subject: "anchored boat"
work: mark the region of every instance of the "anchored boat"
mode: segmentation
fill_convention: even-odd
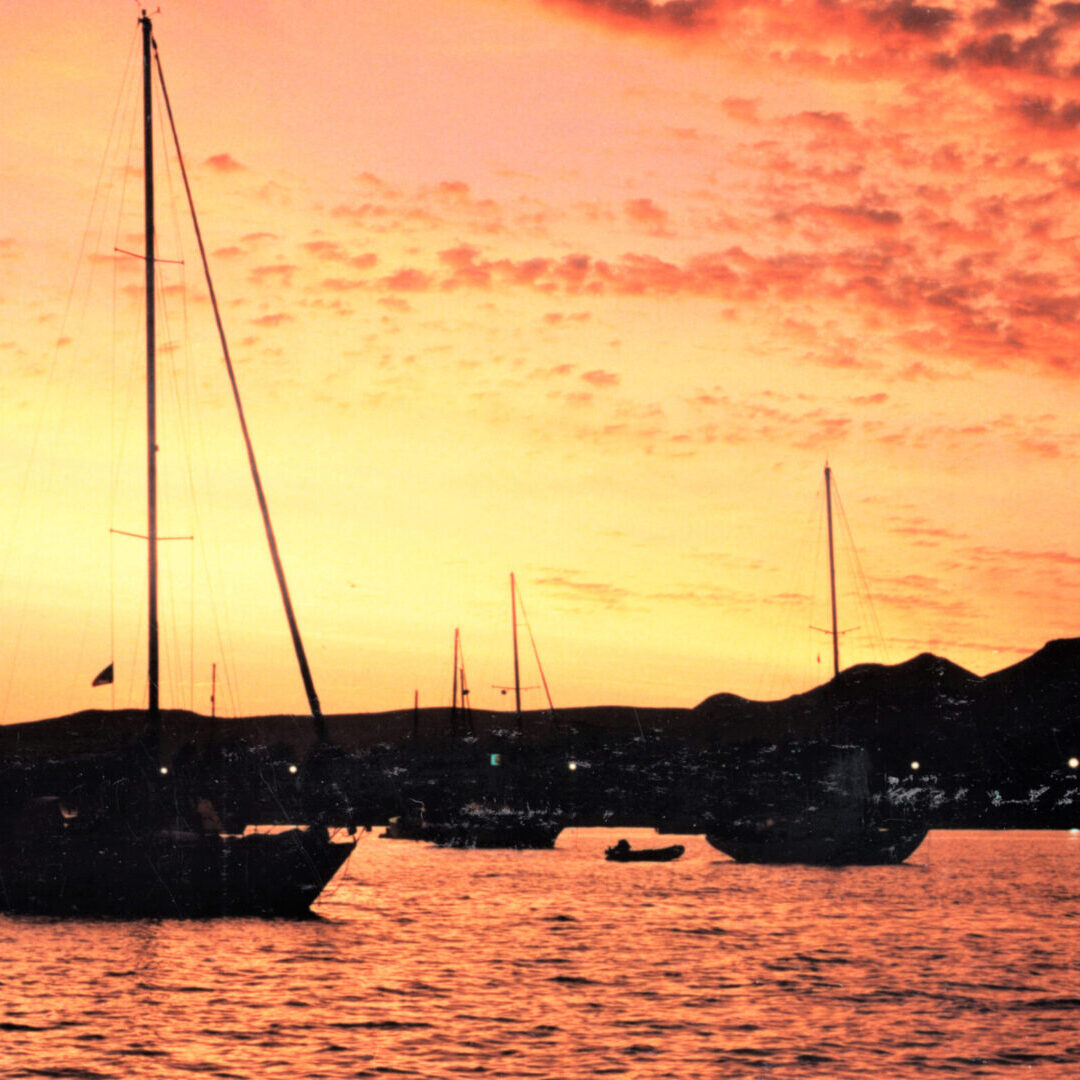
[[[864,865],[897,864],[908,858],[923,840],[929,828],[914,799],[902,797],[884,776],[866,747],[849,738],[823,737],[752,749],[736,756],[729,770],[720,823],[711,826],[705,838],[713,847],[742,863],[797,863],[823,865]],[[832,472],[827,464],[824,470],[828,537],[833,680],[840,675],[832,505]],[[835,726],[830,716],[822,726],[825,733]]]
[[[141,13],[144,180],[147,427],[148,705],[145,729],[134,744],[95,763],[95,784],[81,783],[77,790],[38,791],[18,805],[8,805],[0,822],[0,910],[34,914],[125,917],[293,916],[304,914],[351,854],[355,840],[334,840],[323,823],[271,832],[225,831],[196,775],[174,776],[160,758],[157,471],[154,182],[151,95],[153,68],[157,71],[191,212],[250,466],[291,633],[320,745],[326,746],[326,730],[289,596],[242,408],[176,134],[150,19]],[[111,682],[111,664],[98,679]]]

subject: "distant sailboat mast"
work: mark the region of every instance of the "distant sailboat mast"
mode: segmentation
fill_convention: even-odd
[[[458,677],[459,665],[458,660],[460,648],[460,629],[455,627],[454,636],[453,669],[452,678],[451,726],[453,727],[456,721],[457,706],[458,700]]]
[[[510,575],[512,618],[513,650],[514,673],[515,707],[518,728],[521,729],[521,691],[519,665],[517,622],[517,607],[515,577],[513,571]]]
[[[836,589],[836,583],[831,489],[831,470],[827,462],[824,471],[825,484],[830,584],[831,627],[833,651],[833,664],[834,678],[839,674],[839,640]]]

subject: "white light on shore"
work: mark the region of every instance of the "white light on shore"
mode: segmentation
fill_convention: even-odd
[[[294,775],[298,773],[298,768],[295,764],[291,764],[288,769],[289,773]]]
[[[1077,769],[1080,765],[1080,759],[1074,756],[1069,759],[1067,763],[1070,769]]]
[[[918,771],[920,768],[920,761],[915,760],[910,763],[910,767],[912,771]]]

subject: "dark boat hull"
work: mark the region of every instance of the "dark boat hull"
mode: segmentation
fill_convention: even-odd
[[[741,863],[774,864],[798,864],[828,866],[863,865],[894,865],[902,863],[918,848],[928,831],[926,824],[919,822],[887,822],[846,831],[821,831],[778,823],[707,834],[706,839],[711,846]]]
[[[234,836],[168,832],[120,835],[89,830],[51,838],[43,842],[28,838],[0,842],[0,910],[16,913],[62,916],[156,917],[303,916],[353,851],[354,842],[332,842],[323,828]]]
[[[664,848],[642,849],[636,850],[632,849],[620,850],[614,847],[607,849],[605,855],[607,861],[622,862],[665,862],[674,860],[682,856],[685,850],[684,845],[672,845]]]

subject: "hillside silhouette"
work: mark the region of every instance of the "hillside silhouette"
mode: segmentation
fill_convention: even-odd
[[[928,652],[895,665],[859,664],[812,690],[770,702],[717,692],[693,708],[580,707],[515,713],[442,708],[328,715],[329,748],[317,746],[309,717],[285,715],[224,719],[175,710],[163,713],[162,760],[212,761],[227,786],[229,769],[253,774],[233,786],[255,788],[290,764],[319,760],[323,769],[304,768],[305,789],[274,794],[279,808],[291,798],[319,802],[319,783],[330,785],[360,819],[382,820],[410,800],[430,804],[479,796],[560,807],[591,792],[582,776],[604,783],[607,801],[589,795],[589,813],[602,820],[614,813],[652,823],[662,819],[696,823],[692,803],[708,799],[725,769],[738,763],[740,753],[777,744],[850,744],[866,747],[884,774],[918,777],[934,790],[935,823],[948,825],[1080,827],[1079,771],[1068,763],[1080,756],[1080,639],[1063,639],[1004,669],[981,677]],[[40,721],[0,727],[0,781],[21,790],[76,772],[85,779],[101,760],[137,742],[146,715],[141,710],[87,711]],[[568,773],[570,760],[583,767]]]

